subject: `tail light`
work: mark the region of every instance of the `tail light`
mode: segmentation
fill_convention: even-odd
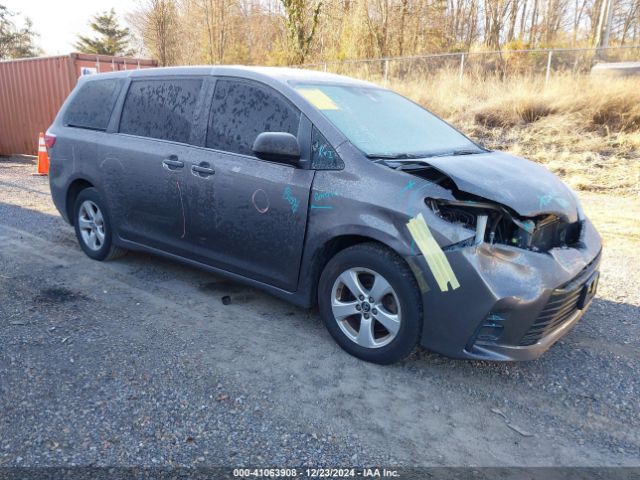
[[[56,142],[56,136],[53,134],[49,132],[45,133],[45,144],[47,148],[48,149],[49,149],[53,148]]]

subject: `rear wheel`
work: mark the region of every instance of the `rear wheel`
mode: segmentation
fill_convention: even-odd
[[[121,256],[125,254],[126,250],[114,245],[113,240],[113,233],[109,217],[103,201],[95,188],[91,187],[83,190],[79,193],[75,201],[74,208],[74,222],[76,234],[81,247],[88,256],[98,261],[113,259]]]
[[[321,276],[318,291],[318,299],[321,316],[328,330],[340,346],[349,353],[364,360],[381,364],[394,363],[409,355],[419,341],[422,325],[422,303],[418,287],[411,271],[402,258],[389,249],[374,243],[354,245],[340,252],[328,262]]]

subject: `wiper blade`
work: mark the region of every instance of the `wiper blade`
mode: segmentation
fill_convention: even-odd
[[[459,150],[455,150],[448,152],[447,152],[440,154],[433,155],[430,157],[442,157],[449,156],[470,155],[484,153],[486,152],[482,150],[473,149],[475,150],[467,149],[461,149]]]
[[[372,163],[378,164],[382,164],[390,168],[397,170],[404,170],[408,171],[428,168],[432,168],[424,158],[422,156],[416,159],[382,159],[372,160]]]
[[[367,154],[366,157],[371,159],[375,159],[380,161],[391,160],[398,160],[417,159],[424,158],[424,155],[419,155],[406,153],[390,154],[383,153],[379,154]]]
[[[438,157],[464,155],[468,155],[486,153],[486,150],[476,149],[459,149],[437,154],[423,153],[416,154],[408,153],[389,154],[385,153],[375,154],[367,154],[366,157],[372,159],[374,163],[383,163],[386,161],[410,161]]]

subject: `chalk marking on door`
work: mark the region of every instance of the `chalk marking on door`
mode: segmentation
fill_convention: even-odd
[[[183,224],[183,232],[180,238],[184,238],[186,234],[186,219],[184,205],[182,196],[182,192],[179,181],[175,181],[179,192],[181,207],[182,216]]]

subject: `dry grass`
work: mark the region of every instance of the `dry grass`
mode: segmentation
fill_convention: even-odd
[[[569,76],[553,78],[545,89],[544,79],[521,77],[504,80],[494,79],[475,81],[466,79],[461,86],[456,75],[444,73],[424,82],[397,82],[389,86],[424,105],[488,147],[503,150],[543,163],[575,189],[623,194],[640,194],[640,79],[598,78]]]
[[[594,223],[602,238],[607,249],[616,247],[625,248],[633,254],[633,258],[640,258],[640,220],[640,204],[635,197],[587,192],[581,192],[580,197],[586,214]]]

